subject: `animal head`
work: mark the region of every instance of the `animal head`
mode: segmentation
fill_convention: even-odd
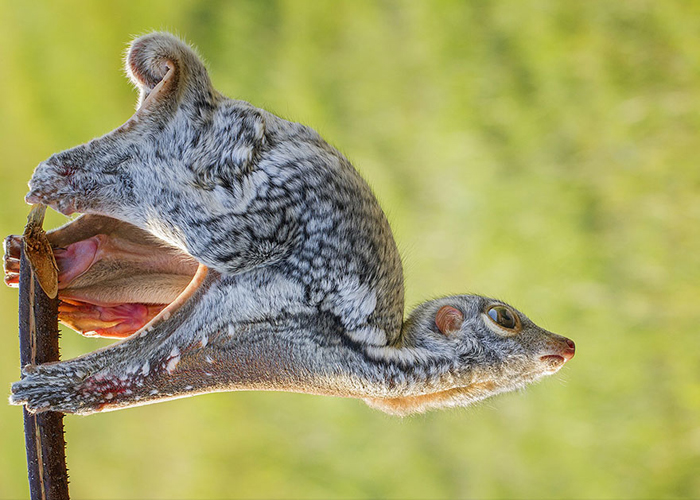
[[[521,312],[501,301],[476,295],[459,295],[428,301],[418,306],[404,323],[402,334],[403,347],[412,357],[406,357],[406,363],[421,367],[430,366],[435,372],[435,390],[419,395],[379,399],[365,399],[368,404],[389,413],[403,415],[438,408],[464,406],[499,393],[518,389],[545,376],[555,373],[576,354],[574,341],[539,327]]]

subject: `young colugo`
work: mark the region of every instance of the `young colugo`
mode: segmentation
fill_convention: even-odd
[[[425,302],[404,319],[404,289],[401,261],[387,219],[367,184],[346,158],[308,127],[285,120],[245,102],[228,99],[213,88],[204,65],[190,46],[168,33],[152,33],[133,40],[126,58],[126,72],[140,91],[137,111],[125,124],[104,136],[52,156],[37,166],[30,181],[26,202],[45,204],[66,215],[78,212],[83,215],[49,234],[59,269],[59,320],[86,335],[123,338],[119,343],[70,360],[24,367],[21,380],[13,384],[10,401],[33,412],[52,411],[86,414],[218,391],[273,390],[358,398],[375,408],[397,415],[468,404],[499,393],[514,390],[559,370],[576,352],[573,341],[538,327],[522,313],[500,301],[474,295],[451,296]],[[20,237],[6,238],[5,282],[17,283]]]

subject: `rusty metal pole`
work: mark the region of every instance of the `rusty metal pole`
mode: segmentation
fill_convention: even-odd
[[[57,281],[57,270],[52,251],[42,227],[46,207],[37,205],[32,208],[23,237],[20,265],[19,288],[19,326],[20,360],[22,367],[28,364],[38,364],[59,360],[59,347]],[[24,408],[24,427],[31,500],[69,500],[68,477],[65,458],[65,443],[62,413],[54,412],[31,414]]]

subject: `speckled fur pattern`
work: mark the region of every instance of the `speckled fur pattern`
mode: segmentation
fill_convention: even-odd
[[[372,406],[396,415],[434,408],[465,405],[497,393],[516,389],[560,368],[540,359],[563,349],[564,338],[541,329],[517,312],[524,328],[517,336],[507,336],[488,326],[487,307],[500,302],[468,294],[425,302],[403,323],[403,278],[400,258],[387,220],[371,191],[347,159],[310,128],[280,118],[245,102],[228,99],[213,89],[202,62],[190,47],[168,33],[153,33],[134,40],[126,59],[127,72],[140,91],[138,111],[127,123],[106,135],[51,157],[36,168],[26,200],[47,204],[64,213],[81,212],[104,216],[131,224],[189,255],[209,268],[207,278],[185,305],[125,341],[72,360],[25,368],[23,379],[13,385],[11,401],[35,411],[53,410],[84,414],[206,392],[232,390],[284,390],[360,398]],[[465,319],[459,331],[446,335],[435,326],[435,313],[446,303],[462,311]]]

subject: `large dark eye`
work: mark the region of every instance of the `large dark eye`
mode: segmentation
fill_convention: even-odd
[[[498,305],[490,308],[487,313],[493,322],[504,328],[512,330],[518,329],[520,324],[514,312],[510,309],[502,305]]]

